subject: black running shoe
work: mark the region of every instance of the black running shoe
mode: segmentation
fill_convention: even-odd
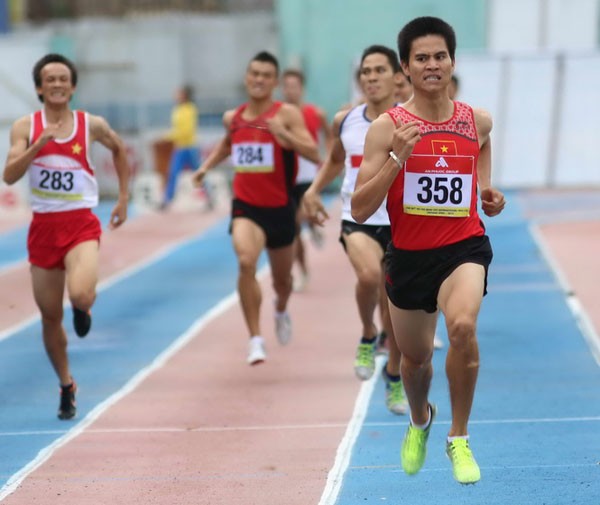
[[[73,323],[76,334],[80,337],[85,337],[88,333],[91,327],[92,320],[90,311],[83,311],[73,306]]]
[[[60,387],[60,401],[58,413],[58,418],[62,420],[66,420],[71,419],[76,415],[76,405],[75,394],[77,390],[77,386],[74,380],[70,385]]]

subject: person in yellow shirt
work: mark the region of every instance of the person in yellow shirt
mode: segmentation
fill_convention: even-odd
[[[175,144],[171,157],[166,187],[161,209],[167,208],[174,198],[179,175],[183,169],[187,167],[194,170],[198,167],[200,162],[197,141],[198,115],[199,111],[193,101],[193,88],[187,85],[178,89],[176,93],[176,106],[172,109],[171,120],[171,130],[167,138]]]

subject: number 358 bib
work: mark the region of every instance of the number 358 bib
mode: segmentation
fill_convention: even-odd
[[[474,156],[438,155],[412,155],[405,164],[404,185],[404,212],[408,214],[427,216],[446,217],[468,217],[470,210],[474,165]]]

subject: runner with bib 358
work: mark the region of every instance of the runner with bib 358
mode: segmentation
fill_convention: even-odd
[[[487,283],[487,270],[492,258],[492,249],[477,211],[478,189],[484,214],[494,216],[501,212],[505,203],[501,192],[491,187],[491,154],[490,135],[492,120],[487,112],[450,99],[447,90],[454,69],[456,42],[453,28],[439,18],[423,17],[409,22],[398,34],[398,46],[402,68],[413,84],[413,97],[405,104],[390,110],[375,121],[367,134],[364,155],[352,201],[352,215],[359,223],[368,218],[386,196],[392,231],[392,242],[386,254],[386,285],[393,327],[402,354],[401,373],[409,403],[411,418],[401,449],[402,467],[407,474],[416,474],[425,462],[427,443],[436,409],[429,401],[428,394],[433,372],[431,361],[438,310],[444,314],[450,344],[446,362],[446,371],[449,383],[452,420],[447,439],[446,453],[451,460],[455,479],[462,484],[476,483],[480,478],[480,470],[470,449],[467,425],[471,410],[479,366],[479,354],[476,333],[477,318]]]

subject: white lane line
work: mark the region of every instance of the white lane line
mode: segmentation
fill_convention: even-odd
[[[187,236],[181,239],[156,251],[155,253],[108,277],[99,282],[96,291],[101,292],[111,287],[121,281],[132,276],[153,264],[158,262],[172,253],[176,250],[201,237],[203,234]],[[40,320],[40,315],[38,313],[0,332],[0,341],[7,339]],[[70,302],[66,299],[63,305],[64,309],[70,309]]]
[[[469,419],[469,425],[490,425],[513,424],[535,424],[560,423],[600,422],[600,416],[589,416],[587,417],[575,417],[553,418],[526,418],[504,419],[477,420]],[[395,427],[405,425],[407,421],[400,421],[400,420],[395,422],[379,422],[365,423],[364,427]],[[435,425],[450,425],[452,420],[446,420],[438,421],[436,418]]]
[[[233,293],[227,297],[223,299],[201,317],[196,320],[188,329],[175,340],[147,366],[142,369],[129,380],[124,386],[98,405],[87,414],[85,418],[74,426],[62,436],[49,445],[39,451],[36,457],[7,480],[0,490],[0,502],[14,492],[23,481],[28,476],[38,468],[52,456],[54,452],[79,435],[113,405],[133,391],[150,375],[157,370],[163,367],[170,358],[193,339],[204,327],[231,307],[238,301],[237,293]],[[258,271],[256,277],[260,280],[268,274],[269,269],[267,264]],[[169,251],[177,247],[173,245],[164,249]],[[45,433],[53,433],[52,429]]]
[[[239,299],[235,293],[225,298],[200,318],[196,320],[190,328],[178,338],[149,364],[132,377],[124,386],[98,405],[88,413],[86,417],[61,437],[41,450],[36,457],[20,470],[11,476],[6,483],[0,490],[0,501],[14,492],[24,479],[38,468],[51,457],[54,452],[75,438],[100,417],[109,408],[134,390],[151,374],[165,365],[168,360],[186,344],[211,321],[229,309]]]
[[[371,380],[363,382],[356,400],[353,413],[349,422],[343,438],[336,452],[336,457],[333,466],[328,474],[325,487],[318,505],[334,505],[337,500],[343,479],[350,462],[352,451],[363,424],[374,388],[386,358],[379,355],[376,359],[376,367],[374,376]]]
[[[558,263],[551,253],[550,249],[546,243],[538,226],[535,223],[530,225],[530,232],[543,256],[553,272],[564,293],[567,304],[573,315],[598,365],[600,366],[600,336],[597,331],[587,313],[568,282],[567,277],[560,268]]]
[[[135,434],[158,433],[199,433],[265,431],[283,431],[314,430],[337,429],[347,427],[347,423],[311,423],[307,424],[237,426],[211,426],[191,428],[185,428],[173,426],[154,427],[150,428],[146,427],[113,428],[99,429],[93,428],[86,430],[86,434],[118,434],[122,433]],[[587,417],[534,418],[499,419],[481,420],[469,420],[470,425],[528,424],[571,423],[600,422],[600,416],[589,416]],[[41,436],[67,433],[67,430],[29,430],[27,431],[12,431],[0,432],[0,437]],[[363,422],[361,426],[369,428],[405,426],[408,421],[406,416],[400,416],[396,422]],[[450,425],[451,421],[436,421],[436,425]]]
[[[481,466],[481,470],[488,470],[492,471],[496,470],[525,469],[547,469],[578,468],[597,467],[599,463],[589,463],[587,464],[551,464],[529,465]],[[379,469],[383,470],[387,469],[395,473],[404,472],[399,465],[368,465],[366,466],[352,466],[351,469],[356,470],[370,470]],[[448,472],[448,467],[443,468],[425,468],[419,471],[420,473],[441,472]]]

